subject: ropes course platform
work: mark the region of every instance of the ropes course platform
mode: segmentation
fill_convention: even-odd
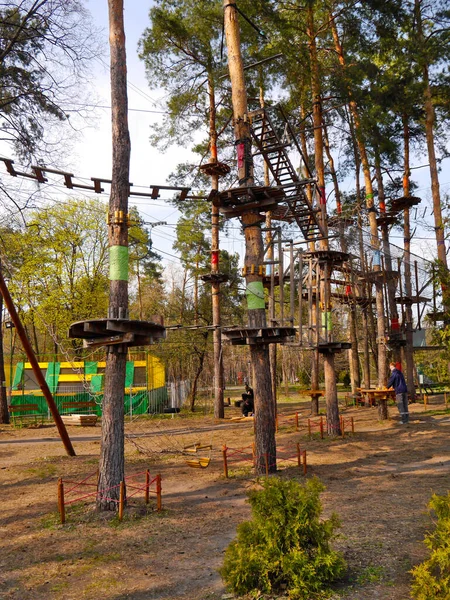
[[[293,327],[273,327],[255,328],[250,327],[240,328],[236,327],[222,330],[222,337],[224,340],[232,345],[263,345],[275,343],[285,343],[293,340],[297,330]]]
[[[227,274],[210,272],[212,273],[210,273],[200,276],[200,278],[204,283],[213,284],[217,284],[224,283],[229,281],[229,277]]]
[[[390,204],[390,208],[391,212],[399,212],[417,205],[421,203],[421,198],[410,196],[408,197],[402,197],[395,199],[391,200]]]
[[[238,217],[247,212],[254,210],[265,212],[273,210],[277,207],[278,203],[284,199],[285,195],[283,190],[277,187],[263,186],[245,186],[230,189],[220,192],[212,196],[213,203],[217,205],[221,213],[228,218]]]
[[[165,339],[165,326],[154,322],[123,319],[94,319],[92,320],[80,321],[72,324],[69,329],[69,338],[82,339],[84,347],[93,348],[104,346],[119,345],[123,345],[127,347],[148,345],[159,339]]]

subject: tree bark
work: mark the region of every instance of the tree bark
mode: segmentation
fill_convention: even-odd
[[[325,237],[319,244],[322,250],[328,250],[325,180],[325,175],[323,155],[324,151],[323,134],[323,124],[320,82],[313,8],[312,3],[307,4],[307,29],[309,52],[311,67],[311,86],[313,101],[313,118],[315,153],[315,168],[319,191],[319,204],[321,212],[321,222]],[[324,352],[323,358],[324,362],[325,390],[328,429],[336,435],[340,435],[340,424],[336,382],[335,363],[334,352]],[[330,268],[319,266],[321,308],[324,314],[326,323],[332,322],[327,317],[331,310],[331,301]],[[331,341],[332,333],[325,328],[326,342]]]
[[[247,96],[245,84],[243,64],[240,48],[240,35],[237,10],[235,0],[223,0],[225,33],[228,52],[228,61],[231,84],[235,140],[245,147],[244,158],[238,164],[239,185],[250,186],[254,184],[253,171],[253,162],[251,156],[251,143],[250,126],[247,113]],[[255,400],[255,470],[258,475],[266,472],[266,458],[269,463],[269,472],[276,472],[275,416],[273,408],[271,376],[270,371],[269,351],[267,346],[250,345],[250,352]],[[248,306],[248,327],[266,327],[264,292],[262,277],[255,268],[255,273],[246,275],[246,286]],[[264,261],[264,249],[259,215],[251,212],[242,214],[242,222],[244,226],[246,251],[245,265],[262,265]]]
[[[128,318],[128,230],[127,226],[129,183],[130,145],[128,126],[127,77],[124,24],[123,19],[123,0],[108,0],[109,14],[111,95],[112,117],[112,180],[109,207],[110,284],[108,319]],[[107,346],[105,377],[105,386],[102,410],[102,433],[100,457],[97,504],[99,510],[117,510],[120,490],[120,483],[125,480],[124,449],[124,392],[127,352],[126,346]]]
[[[213,337],[214,371],[214,417],[218,419],[224,419],[224,377],[222,347],[221,330],[221,315],[220,311],[221,303],[221,296],[220,283],[213,280],[211,290],[212,297]],[[213,79],[209,75],[208,80],[209,106],[210,138],[210,150],[211,162],[217,162],[217,141],[216,118],[215,91]],[[212,230],[211,241],[211,272],[216,274],[220,272],[219,232],[219,207],[213,203],[211,217]],[[211,175],[211,186],[212,190],[219,190],[219,178],[217,174]]]
[[[317,348],[314,348],[311,354],[311,361],[310,365],[311,371],[310,386],[311,390],[319,390],[319,353]],[[308,151],[305,128],[304,124],[306,119],[307,114],[304,106],[301,104],[300,111],[301,122],[300,129],[300,140],[305,161],[308,161]],[[318,325],[316,315],[317,315],[316,306],[318,299],[316,295],[313,295],[312,302],[312,312],[308,317],[313,331]],[[311,416],[317,416],[319,413],[319,396],[311,396]],[[311,204],[313,200],[312,195],[311,187],[309,184],[306,188],[306,193]],[[311,241],[308,245],[310,251],[315,251],[315,243]],[[303,174],[305,178],[311,177],[305,165]]]
[[[351,90],[348,89],[349,99],[349,107],[353,120],[356,140],[359,152],[364,178],[366,197],[366,205],[368,212],[369,222],[371,234],[371,245],[374,261],[374,271],[380,271],[381,267],[380,260],[380,247],[374,202],[374,196],[369,162],[365,144],[364,143],[357,104],[352,98]],[[387,379],[387,364],[385,331],[386,333],[385,321],[383,291],[383,287],[380,279],[375,285],[377,320],[377,349],[378,359],[377,363],[378,373],[378,385],[382,387],[386,385]],[[335,49],[343,71],[345,71],[346,63],[335,20],[331,14],[330,19],[333,37],[335,44]],[[380,419],[388,418],[385,411],[380,411]]]
[[[406,344],[404,350],[406,369],[406,378],[409,397],[415,399],[414,372],[413,329],[413,323],[412,304],[408,300],[405,305],[405,322],[403,325],[406,337]],[[408,299],[412,299],[411,260],[411,243],[410,210],[408,206],[404,210],[404,255],[403,262],[404,266],[405,288],[405,294]],[[403,187],[403,193],[405,197],[410,197],[410,147],[409,124],[408,116],[405,113],[402,118],[403,122],[404,144],[404,164]]]
[[[440,265],[444,272],[444,276],[448,274],[448,268],[446,252],[444,222],[443,224],[440,196],[440,188],[435,150],[434,135],[435,111],[434,109],[429,78],[429,66],[427,61],[422,56],[422,71],[424,90],[425,127],[427,147],[429,161],[434,220],[435,224],[435,232],[437,247],[437,254]],[[425,49],[427,42],[424,37],[420,0],[415,0],[414,4],[415,20],[417,28],[418,41],[421,47]],[[444,310],[450,309],[450,293],[445,283],[441,282],[441,283]]]

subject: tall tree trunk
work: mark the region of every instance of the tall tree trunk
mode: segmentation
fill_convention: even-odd
[[[254,184],[250,127],[247,111],[247,96],[245,84],[243,64],[240,48],[240,35],[237,10],[235,0],[223,0],[225,33],[228,52],[228,61],[231,84],[235,140],[244,146],[244,157],[238,163],[239,182],[241,186],[250,186]],[[268,459],[270,472],[276,472],[275,414],[274,410],[268,346],[250,345],[250,354],[252,366],[252,375],[255,398],[255,469],[257,474],[263,474],[266,469],[266,458]],[[246,278],[246,291],[248,306],[248,327],[266,327],[266,319],[263,280],[257,269],[253,275],[248,268]],[[241,216],[244,227],[246,250],[245,265],[262,265],[264,261],[264,248],[259,215],[248,211]]]
[[[364,178],[366,197],[366,205],[368,213],[371,236],[371,244],[373,256],[374,271],[381,271],[380,247],[374,202],[374,196],[369,162],[365,144],[364,144],[357,104],[352,98],[351,90],[348,90],[350,111],[353,119],[356,140],[360,157]],[[382,281],[379,277],[375,282],[376,298],[377,324],[378,384],[381,388],[387,384],[387,364],[385,332],[386,332]],[[334,16],[330,15],[331,27],[337,55],[343,71],[345,71],[346,63]],[[379,418],[383,420],[388,419],[387,403],[379,402]]]
[[[424,93],[425,129],[430,171],[431,187],[433,203],[433,209],[438,260],[444,276],[448,275],[448,268],[445,243],[445,233],[441,207],[440,194],[440,188],[435,150],[434,134],[435,112],[433,103],[429,78],[429,66],[427,61],[423,55],[421,58]],[[415,0],[414,4],[415,20],[417,28],[417,34],[420,47],[425,49],[427,44],[423,30],[421,7],[421,0]],[[442,281],[441,283],[444,309],[447,310],[450,308],[450,291]]]
[[[314,348],[311,354],[311,362],[310,366],[311,370],[311,390],[319,390],[319,355],[318,348]],[[308,163],[309,158],[306,135],[304,124],[307,114],[303,103],[300,108],[301,125],[300,128],[300,138],[302,150],[306,163]],[[317,318],[317,305],[318,299],[317,295],[313,295],[312,300],[312,309],[311,313],[308,317],[312,328],[318,327]],[[311,415],[316,417],[319,413],[319,397],[316,395],[311,397]],[[309,202],[313,205],[313,198],[311,186],[309,184],[306,188],[306,192]],[[304,164],[303,171],[304,178],[309,178],[310,174]],[[310,251],[315,251],[315,243],[311,241],[308,245]]]
[[[321,91],[316,41],[316,34],[312,2],[307,4],[307,31],[311,73],[311,86],[313,101],[313,117],[315,152],[315,168],[319,191],[319,199],[321,214],[321,222],[325,238],[319,242],[322,250],[328,250],[326,200],[325,181],[325,173],[323,155],[324,151],[323,134],[322,129],[323,125]],[[325,392],[327,411],[327,428],[329,434],[337,435],[341,434],[336,382],[335,360],[334,351],[328,351],[323,354],[325,383]],[[331,296],[330,273],[331,265],[320,263],[319,268],[321,286],[320,295],[325,324],[332,323],[328,317],[331,312]],[[330,342],[332,333],[325,327],[326,342]]]
[[[356,305],[352,303],[349,308],[349,339],[352,346],[349,353],[349,357],[352,393],[354,396],[360,386],[360,376],[358,350],[357,323],[357,314]],[[337,211],[339,216],[342,212],[342,207],[340,189],[337,174],[335,169],[333,156],[330,148],[327,128],[325,123],[323,128],[324,136],[324,145],[328,160],[328,168],[331,173],[335,192]],[[339,235],[341,248],[342,252],[348,252],[347,240],[345,234],[344,224],[341,219],[339,223]],[[354,285],[352,285],[352,293],[356,295],[356,291]]]
[[[224,376],[221,331],[221,316],[220,312],[221,304],[221,297],[220,282],[213,280],[211,286],[212,301],[213,335],[214,377],[214,417],[218,419],[224,418]],[[208,76],[209,111],[210,139],[210,151],[211,163],[218,163],[217,149],[216,108],[214,82],[212,76]],[[219,231],[219,207],[214,203],[212,203],[211,224],[212,224],[211,245],[211,273],[218,274],[220,270]],[[217,173],[211,174],[211,186],[212,190],[219,190],[219,177]]]
[[[128,318],[128,231],[127,227],[129,182],[130,142],[128,127],[127,75],[123,13],[123,0],[108,0],[109,15],[112,124],[112,178],[109,208],[110,284],[108,319]],[[99,471],[97,507],[100,510],[118,510],[119,487],[125,476],[124,453],[124,392],[127,352],[126,346],[107,346],[104,395],[102,407],[102,432]]]
[[[406,337],[406,343],[404,351],[406,366],[406,378],[409,397],[415,399],[414,372],[413,328],[412,300],[411,257],[411,243],[410,210],[408,206],[404,210],[404,260],[405,294],[408,300],[405,304],[405,322],[403,325]],[[407,115],[403,114],[404,160],[403,193],[405,197],[410,197],[410,149],[409,120]]]
[[[274,413],[277,414],[277,345],[272,343],[269,347],[269,353],[270,367],[272,386],[272,398]],[[268,211],[266,215],[265,228],[266,226],[266,236],[265,241],[267,249],[267,261],[274,261],[274,247],[272,242],[273,238],[272,229],[272,212]],[[269,166],[266,160],[264,163],[264,182],[265,186],[269,187],[270,183]],[[270,315],[275,315],[274,304],[274,298],[269,294],[268,310]],[[260,104],[261,108],[265,108],[264,91],[263,86],[260,86]],[[275,264],[270,264],[270,270],[275,268]],[[280,285],[283,285],[283,283],[280,278]],[[275,326],[276,322],[269,324]]]
[[[396,281],[390,277],[386,280],[387,299],[389,308],[390,322],[390,332],[392,340],[392,359],[396,362],[401,361],[401,352],[399,342],[399,335],[400,333],[398,321],[398,314],[396,300]],[[381,169],[381,160],[378,152],[376,152],[375,159],[375,174],[377,182],[380,216],[386,215],[384,184]],[[388,223],[384,223],[380,226],[383,245],[384,263],[384,268],[386,272],[393,272],[392,259],[390,249]]]

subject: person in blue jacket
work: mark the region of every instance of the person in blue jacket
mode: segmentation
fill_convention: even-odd
[[[390,365],[391,375],[388,382],[387,387],[395,390],[397,406],[400,414],[401,424],[407,424],[409,421],[408,398],[407,387],[404,376],[401,370],[397,369],[395,363],[391,362]]]

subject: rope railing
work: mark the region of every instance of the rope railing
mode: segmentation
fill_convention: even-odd
[[[239,449],[228,447],[225,444],[222,448],[223,464],[223,469],[225,478],[229,478],[229,467],[230,459],[236,462],[250,462],[254,468],[258,465],[264,465],[265,474],[268,475],[277,464],[277,459],[281,462],[295,462],[305,475],[307,474],[307,463],[306,450],[301,450],[299,442],[288,447],[281,447],[277,448],[277,454],[272,456],[269,452],[261,455],[256,454],[254,445]],[[245,450],[252,449],[251,453]],[[293,454],[293,448],[295,448],[295,452]]]
[[[58,503],[58,510],[60,517],[60,521],[63,525],[66,520],[65,508],[70,505],[83,500],[94,497],[96,501],[117,503],[119,521],[122,520],[125,503],[125,490],[135,490],[130,494],[128,494],[127,501],[131,498],[135,496],[140,492],[144,492],[144,499],[146,504],[149,504],[150,494],[154,494],[156,497],[157,511],[162,510],[162,496],[161,475],[157,474],[152,480],[149,470],[145,470],[128,476],[118,484],[102,490],[98,489],[98,471],[94,472],[79,482],[59,478],[57,487]],[[73,494],[78,490],[85,487],[92,488],[96,490],[69,499],[68,497]],[[145,474],[145,483],[132,485],[129,481]],[[110,496],[109,492],[119,489],[119,499]],[[89,480],[95,477],[95,482],[89,483]],[[73,487],[66,489],[64,485],[72,485]]]
[[[339,425],[333,425],[328,421],[326,417],[321,416],[320,418],[316,420],[308,419],[308,435],[311,440],[314,431],[316,431],[320,434],[320,438],[324,440],[324,431],[331,435],[339,435],[345,438],[345,433],[346,425],[349,425],[352,433],[355,434],[354,417],[345,418],[340,415],[339,421]]]

